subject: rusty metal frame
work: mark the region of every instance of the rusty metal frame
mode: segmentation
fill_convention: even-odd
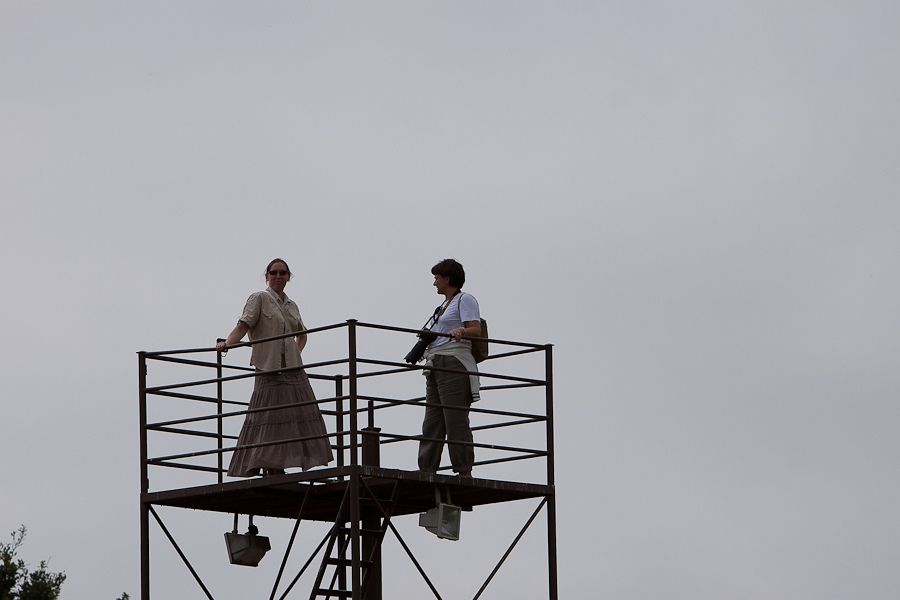
[[[211,347],[139,353],[139,382],[141,501],[141,600],[150,600],[149,517],[153,516],[208,597],[212,597],[154,509],[149,483],[149,467],[162,467],[214,473],[218,485],[231,486],[224,479],[223,455],[239,449],[237,445],[226,445],[226,441],[236,440],[236,436],[224,434],[223,419],[285,407],[250,409],[249,402],[224,399],[224,384],[257,376],[261,373],[249,367],[225,364],[221,354]],[[359,380],[421,370],[421,366],[359,356],[357,345],[358,329],[371,329],[416,335],[420,330],[349,320],[345,322],[306,330],[306,335],[343,328],[347,329],[347,356],[279,371],[306,369],[310,379],[330,381],[334,384],[334,396],[315,400],[323,415],[334,419],[335,428],[324,435],[272,441],[241,446],[247,448],[325,437],[336,452],[336,481],[348,486],[350,535],[343,546],[350,551],[352,599],[361,600],[360,494],[363,488],[372,494],[364,477],[372,477],[372,471],[360,462],[361,439],[360,412],[365,413],[369,431],[374,428],[376,413],[393,408],[425,406],[424,397],[401,399],[359,394]],[[488,360],[540,353],[544,354],[544,378],[538,379],[514,376],[496,372],[480,371],[479,376],[499,383],[481,386],[482,391],[542,387],[546,390],[544,414],[470,407],[458,409],[499,417],[504,420],[473,427],[473,432],[545,423],[545,449],[485,443],[451,442],[479,448],[507,452],[512,455],[476,461],[475,466],[543,458],[546,462],[546,486],[540,503],[476,594],[475,599],[479,598],[541,510],[546,506],[547,522],[548,598],[558,599],[556,537],[552,346],[491,338],[492,349],[498,346],[512,346],[513,350],[492,354]],[[216,405],[214,414],[147,423],[148,395]],[[215,368],[216,377],[156,386],[147,386],[147,361],[167,362],[192,367]],[[152,433],[216,440],[214,449],[149,457],[148,437]],[[309,494],[307,487],[270,598],[274,598],[282,578]],[[377,445],[428,440],[432,438],[376,430]],[[436,597],[441,597],[392,522],[387,524]],[[332,530],[322,541],[281,596],[285,598],[314,559],[330,535],[346,535]],[[190,393],[186,388],[215,384],[215,396]],[[215,466],[193,464],[183,461],[215,455]],[[294,332],[232,346],[242,347],[293,336]],[[344,371],[330,376],[308,371],[337,366]],[[184,356],[215,352],[215,361],[198,360]],[[215,422],[215,432],[191,428],[193,424]],[[431,368],[450,373],[469,373],[464,370]],[[224,406],[234,406],[241,409],[226,411]],[[333,410],[322,406],[333,402]],[[450,466],[441,466],[438,471],[448,470]],[[226,369],[239,374],[226,374]]]

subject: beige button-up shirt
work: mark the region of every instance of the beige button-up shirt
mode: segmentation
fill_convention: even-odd
[[[265,290],[252,294],[247,301],[239,321],[245,323],[249,328],[249,337],[251,341],[288,333],[306,331],[297,304],[287,297],[282,301],[270,287]],[[250,364],[261,370],[275,370],[280,368],[300,366],[302,364],[299,351],[292,336],[255,345],[252,348]]]

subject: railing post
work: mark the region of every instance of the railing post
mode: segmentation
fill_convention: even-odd
[[[558,600],[557,574],[556,521],[555,498],[555,466],[553,416],[553,362],[552,345],[548,343],[545,347],[545,375],[546,409],[547,477],[547,484],[552,490],[547,498],[548,554],[548,574],[549,596],[550,600]]]
[[[348,346],[349,396],[350,426],[350,464],[353,468],[359,465],[359,433],[358,428],[357,365],[356,330],[357,320],[353,319],[348,319]]]
[[[335,406],[336,413],[335,417],[336,427],[336,432],[343,432],[345,427],[344,417],[345,417],[343,396],[343,381],[344,377],[338,374],[335,378],[335,395],[336,399]],[[343,433],[339,433],[336,437],[336,445],[338,446],[337,459],[337,468],[343,467],[345,463],[344,456],[345,444],[344,446],[345,439]],[[338,477],[343,480],[343,474]]]
[[[221,380],[223,376],[222,361],[222,351],[216,350],[217,374],[217,383],[216,387],[217,391],[217,429],[218,457],[217,465],[218,467],[218,484],[223,483],[223,456],[222,452],[223,446],[223,384]]]
[[[361,600],[360,555],[360,514],[359,449],[357,371],[357,361],[356,332],[357,320],[351,318],[348,322],[349,383],[351,446],[350,457],[351,461],[350,478],[350,509],[349,514],[351,530],[351,582],[352,600]]]
[[[335,378],[336,416],[335,414],[336,432],[343,432],[345,427],[344,416],[344,402],[341,396],[343,396],[343,376],[338,374]],[[341,473],[337,478],[342,482],[345,478],[342,472],[345,463],[344,456],[345,447],[344,443],[345,439],[343,434],[339,433],[336,437],[337,453],[337,466]],[[346,589],[347,580],[346,567],[340,567],[338,571],[338,584],[341,589]],[[337,536],[338,548],[346,548],[346,534],[342,532]]]
[[[140,505],[141,587],[141,600],[150,600],[149,538],[149,506],[144,499],[145,494],[149,491],[149,486],[147,462],[147,409],[146,402],[147,398],[146,389],[147,368],[145,352],[138,352],[139,404],[139,411],[140,429],[139,433],[140,445],[140,488],[141,492]]]

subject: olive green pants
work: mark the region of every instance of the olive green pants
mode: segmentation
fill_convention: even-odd
[[[452,373],[429,371],[426,377],[426,409],[422,427],[422,434],[425,439],[420,441],[418,456],[419,469],[425,471],[434,471],[439,467],[445,438],[448,442],[450,459],[454,471],[461,472],[470,470],[474,462],[474,448],[470,445],[453,444],[453,442],[472,443],[473,438],[470,426],[468,410],[472,400],[469,376],[465,373]],[[465,367],[455,357],[437,355],[432,358],[433,367],[465,371]]]

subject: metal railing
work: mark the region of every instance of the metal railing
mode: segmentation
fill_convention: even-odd
[[[423,370],[423,366],[367,357],[358,339],[361,329],[403,335],[411,344],[419,330],[349,320],[343,323],[309,329],[302,333],[313,336],[346,328],[346,356],[273,371],[258,371],[251,367],[223,363],[223,355],[214,348],[199,348],[138,353],[139,363],[140,426],[142,492],[149,492],[148,472],[152,466],[215,473],[218,484],[224,482],[224,455],[235,451],[237,436],[225,434],[225,421],[255,413],[314,403],[318,405],[327,425],[326,435],[268,441],[244,446],[240,448],[260,447],[326,437],[335,453],[338,468],[362,465],[361,436],[376,435],[381,446],[432,439],[404,431],[376,430],[376,416],[398,411],[425,410],[425,395],[408,398],[360,393],[360,382]],[[501,420],[473,426],[472,430],[481,442],[451,442],[506,455],[477,461],[474,466],[540,459],[546,459],[546,485],[554,485],[552,346],[489,338],[492,354],[478,366],[483,400],[467,408],[456,408],[481,417]],[[295,371],[303,368],[310,379],[333,387],[333,395],[310,402],[250,409],[248,401],[225,399],[225,386],[266,373]],[[148,399],[152,397],[165,397],[196,406],[211,406],[213,411],[197,415],[148,422]],[[501,391],[543,387],[542,411],[534,412],[496,408],[493,398]],[[488,443],[491,436],[508,429],[543,423],[545,428],[538,448],[520,447],[506,443]],[[191,375],[205,371],[215,375],[160,385],[148,385],[148,367],[152,363],[169,363],[190,369]],[[211,441],[210,448],[149,456],[148,441],[160,435]],[[502,359],[518,359],[536,353],[544,353],[542,378],[513,375],[489,368]],[[292,337],[300,332],[235,344],[231,349]],[[196,389],[215,385],[215,395],[198,393]],[[196,464],[196,460],[215,457],[215,465]],[[214,360],[202,360],[195,356],[211,354]],[[468,373],[463,371],[431,368],[436,371]],[[365,415],[366,427],[360,428],[361,414]]]

